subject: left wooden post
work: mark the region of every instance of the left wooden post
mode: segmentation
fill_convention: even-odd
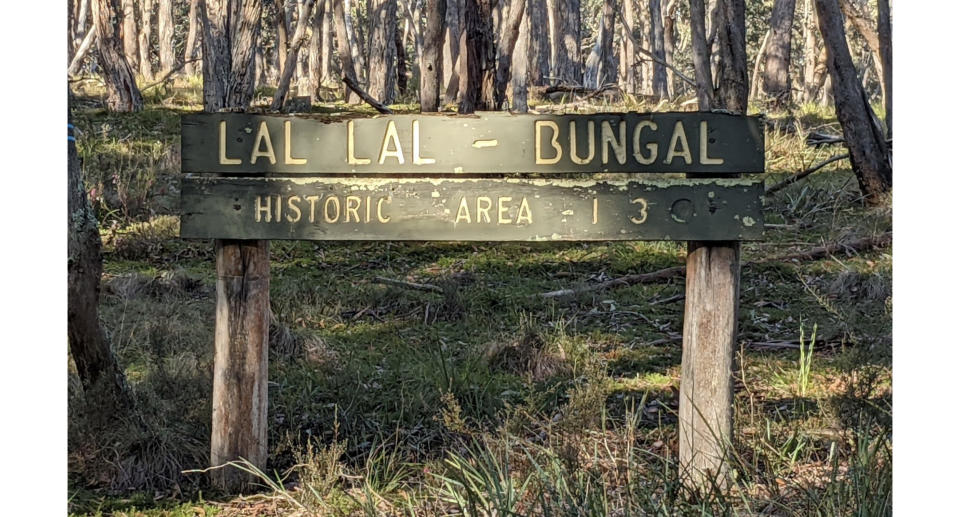
[[[216,240],[216,309],[211,448],[211,465],[216,466],[242,458],[259,468],[264,468],[267,460],[267,402],[269,303],[270,270],[269,265],[269,241],[257,240]],[[251,481],[250,477],[239,469],[226,467],[212,471],[214,485],[226,490],[239,490]]]

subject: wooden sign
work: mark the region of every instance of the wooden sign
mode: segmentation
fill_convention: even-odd
[[[184,178],[182,192],[181,237],[235,239],[480,241],[722,240],[756,240],[762,236],[762,183],[741,179],[646,181],[596,181],[496,179],[277,178],[221,178],[205,176]]]
[[[382,116],[331,123],[303,115],[289,116],[229,113],[185,115],[182,119],[182,172],[235,174],[244,173],[327,174],[333,173],[422,174],[669,172],[724,174],[764,172],[764,130],[758,118],[712,113],[612,113],[581,115],[517,115],[491,111],[474,116],[416,115]]]

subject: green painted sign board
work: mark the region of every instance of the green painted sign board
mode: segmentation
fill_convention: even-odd
[[[581,115],[516,115],[499,111],[461,116],[433,114],[395,115],[331,122],[304,115],[271,115],[236,113],[193,114],[182,117],[182,172],[193,173],[246,174],[250,173],[407,175],[535,173],[556,174],[612,172],[649,173],[692,173],[718,175],[764,172],[764,134],[759,118],[715,113],[686,112],[664,113],[605,113]]]
[[[227,178],[196,176],[184,178],[182,192],[181,237],[238,239],[478,241],[716,240],[756,240],[762,236],[762,183],[745,179],[683,179],[664,181],[593,181],[565,179],[513,179],[279,178]]]

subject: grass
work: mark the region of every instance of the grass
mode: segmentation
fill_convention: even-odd
[[[271,342],[269,398],[269,465],[260,475],[262,489],[245,497],[211,492],[204,475],[187,471],[207,467],[215,291],[212,244],[176,239],[178,114],[198,108],[195,83],[151,90],[144,113],[120,116],[105,113],[88,93],[75,97],[72,107],[89,186],[99,207],[105,257],[100,316],[137,398],[143,422],[105,422],[71,381],[69,444],[70,509],[73,515],[268,515],[293,513],[331,515],[467,515],[890,514],[891,473],[891,255],[884,249],[801,262],[764,261],[768,257],[890,231],[890,208],[865,208],[852,175],[841,161],[771,196],[766,206],[768,229],[764,242],[744,243],[735,410],[736,433],[729,460],[737,480],[730,491],[687,492],[677,461],[676,419],[681,353],[674,336],[682,332],[683,281],[625,287],[545,303],[537,293],[683,264],[683,243],[566,243],[560,244],[271,242]],[[808,148],[795,133],[767,130],[769,183],[839,151]],[[375,275],[438,284],[444,293],[412,291],[371,282]],[[831,114],[805,107],[795,113],[796,127],[836,126]],[[355,116],[350,107],[332,102],[313,108],[332,117]]]

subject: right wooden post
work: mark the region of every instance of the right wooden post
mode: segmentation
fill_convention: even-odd
[[[689,488],[702,491],[715,486],[725,490],[730,484],[727,460],[733,434],[733,375],[739,304],[740,242],[707,242],[689,242],[686,266],[686,288],[678,427],[680,472]],[[718,67],[715,79],[711,76],[709,48],[695,43],[703,41],[703,0],[691,0],[691,28],[697,56],[695,67],[700,112],[718,109],[737,114],[746,115],[749,91],[745,36],[745,0],[717,0]]]

